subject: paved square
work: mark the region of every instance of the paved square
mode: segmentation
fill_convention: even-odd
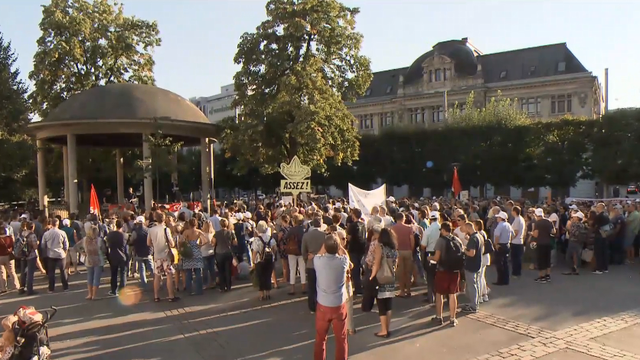
[[[456,360],[540,359],[549,360],[613,359],[640,360],[640,352],[636,345],[640,332],[640,288],[634,285],[639,277],[637,267],[613,267],[610,273],[598,276],[586,273],[578,277],[554,275],[552,284],[534,284],[535,273],[527,271],[521,279],[514,279],[509,287],[493,287],[490,302],[482,305],[479,313],[466,315],[459,313],[459,327],[435,326],[429,320],[433,315],[433,308],[423,305],[420,291],[410,299],[395,299],[394,304],[391,339],[380,339],[372,336],[379,328],[377,313],[361,313],[358,303],[354,312],[358,333],[349,339],[350,359],[388,359],[426,357]],[[84,275],[72,276],[71,292],[47,294],[43,277],[37,280],[39,295],[29,298],[18,297],[15,292],[0,297],[0,308],[3,316],[26,303],[41,308],[53,305],[61,309],[50,327],[55,359],[129,359],[160,360],[169,359],[258,360],[311,359],[315,334],[313,317],[306,307],[305,297],[286,295],[287,289],[274,290],[271,303],[258,301],[256,291],[248,284],[238,284],[231,292],[222,294],[214,290],[207,290],[204,296],[183,298],[179,303],[153,303],[151,293],[136,292],[126,299],[104,297],[95,301],[86,301]],[[327,350],[329,359],[333,358],[334,344],[331,335]],[[106,277],[99,293],[107,294]],[[489,269],[489,279],[495,278],[494,269]]]

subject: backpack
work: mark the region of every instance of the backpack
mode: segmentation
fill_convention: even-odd
[[[483,235],[481,236],[484,240],[484,250],[483,255],[489,254],[493,254],[495,252],[495,248],[493,242],[487,237]]]
[[[452,272],[461,271],[464,267],[465,255],[463,249],[463,244],[457,237],[453,236],[442,237],[445,241],[445,247],[440,259],[439,264],[444,270]]]
[[[287,255],[300,256],[301,254],[300,248],[302,235],[305,231],[300,227],[296,226],[288,231],[286,235],[284,235],[286,239],[285,251]]]
[[[14,255],[16,259],[26,259],[29,253],[28,244],[25,237],[21,235],[19,235],[16,240],[13,251],[14,251]]]
[[[264,241],[262,237],[258,236],[259,240],[261,241],[263,245],[263,249],[261,253],[261,262],[273,262],[275,257],[271,247],[269,246],[267,242]],[[270,242],[271,238],[269,241]]]

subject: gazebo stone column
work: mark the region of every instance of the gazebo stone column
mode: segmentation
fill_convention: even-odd
[[[143,162],[144,166],[144,180],[143,184],[144,192],[143,190],[144,195],[145,211],[151,211],[153,198],[153,183],[151,175],[151,171],[150,167],[152,163],[151,149],[147,140],[147,134],[143,134],[142,137]]]
[[[45,216],[49,216],[48,215],[46,180],[46,161],[44,149],[45,143],[41,140],[37,140],[37,164],[38,186],[39,208],[40,210],[44,211]]]
[[[68,163],[69,165],[68,158],[68,150],[67,146],[62,146],[63,161],[64,181],[64,199],[67,204],[69,203],[69,170]]]
[[[76,134],[68,134],[67,137],[68,167],[69,187],[69,207],[70,213],[78,213],[78,190],[77,167],[77,159]]]
[[[210,208],[211,204],[210,201],[211,197],[210,192],[210,155],[209,138],[201,138],[201,178],[202,206],[207,208],[210,212]]]
[[[123,158],[122,149],[116,149],[116,166],[117,188],[117,198],[118,204],[125,204],[124,179]]]

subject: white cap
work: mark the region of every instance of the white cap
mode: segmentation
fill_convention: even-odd
[[[508,214],[507,216],[506,212],[502,211],[500,212],[495,216],[501,218],[504,220],[507,220],[508,218]]]
[[[249,212],[245,212],[243,215],[245,219],[250,219],[252,218],[252,214]]]
[[[581,212],[579,211],[571,215],[577,217],[581,220],[585,219],[584,218],[584,214]]]
[[[419,208],[419,204],[418,203],[414,203],[413,206],[417,208]]]
[[[439,204],[436,202],[435,201],[432,205],[432,209],[439,210],[440,208]],[[434,198],[435,200],[435,197]]]
[[[20,217],[20,218],[27,219],[28,219],[28,215],[24,214],[23,213]]]
[[[440,215],[438,211],[431,211],[430,214],[429,218],[432,219],[434,218],[437,219],[441,216]]]
[[[242,220],[243,218],[243,214],[241,213],[237,213],[236,212],[235,217],[238,220]]]
[[[68,219],[64,219],[62,222],[63,226],[70,226],[70,220]]]
[[[569,209],[574,210],[578,210],[578,207],[575,205],[571,205],[569,208]]]
[[[338,202],[334,205],[334,208],[342,208],[342,204]]]
[[[393,196],[389,196],[387,199],[387,201],[394,202],[396,201],[394,197]]]
[[[146,220],[144,216],[138,216],[137,218],[136,216],[135,223],[138,223],[143,224],[145,221]]]
[[[544,215],[544,210],[540,208],[536,208],[535,211],[535,216],[538,216],[543,217]]]

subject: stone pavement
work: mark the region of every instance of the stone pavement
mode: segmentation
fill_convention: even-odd
[[[427,356],[444,360],[515,359],[569,360],[592,359],[640,359],[640,347],[636,342],[640,335],[640,288],[638,284],[640,267],[612,267],[609,274],[595,275],[586,272],[579,276],[554,275],[552,284],[537,284],[533,282],[534,272],[526,271],[521,279],[513,280],[509,287],[493,287],[490,302],[484,304],[478,314],[459,314],[459,327],[435,326],[429,321],[434,309],[423,305],[421,296],[394,300],[392,327],[393,337],[381,340],[372,335],[380,328],[376,313],[364,314],[356,307],[354,314],[359,333],[349,338],[350,359],[361,360]],[[50,328],[55,358],[64,360],[83,359],[194,359],[230,360],[245,359],[278,360],[283,359],[311,359],[314,339],[314,322],[306,307],[305,297],[286,295],[287,289],[274,290],[271,303],[260,302],[250,284],[240,284],[231,292],[222,294],[214,290],[207,290],[204,296],[183,298],[180,303],[153,303],[151,294],[134,292],[123,299],[106,297],[93,301],[83,300],[86,293],[83,275],[73,275],[71,291],[46,295],[43,278],[38,280],[40,295],[29,298],[19,298],[14,292],[0,297],[0,315],[10,313],[20,305],[27,304],[42,308],[53,305],[60,309]],[[331,336],[328,346],[328,359],[333,359],[333,340]],[[100,293],[108,292],[105,277]],[[495,269],[489,269],[490,278],[495,279]]]

